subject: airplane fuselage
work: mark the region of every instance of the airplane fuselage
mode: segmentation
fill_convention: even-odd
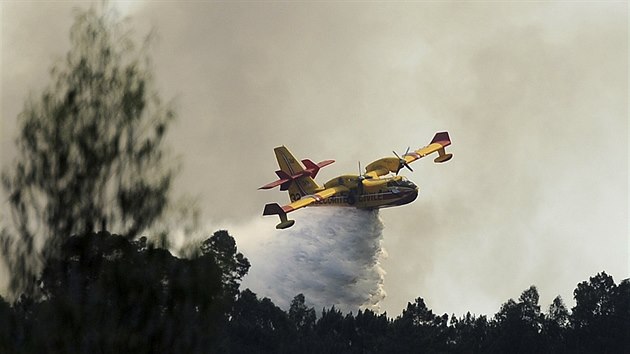
[[[416,199],[418,194],[418,187],[412,182],[401,176],[372,179],[363,178],[356,175],[344,175],[334,178],[325,184],[323,188],[330,188],[338,186],[343,186],[348,188],[348,192],[343,193],[312,203],[311,206],[339,206],[354,207],[360,209],[374,209],[398,206],[410,203]],[[302,198],[298,193],[290,196],[292,202]]]
[[[281,191],[288,191],[290,203],[282,206],[277,203],[266,203],[263,212],[263,216],[276,215],[280,218],[280,223],[276,225],[276,229],[284,229],[293,226],[296,221],[288,219],[287,214],[304,207],[313,206],[344,206],[362,209],[377,209],[402,205],[410,203],[418,197],[418,187],[404,177],[397,174],[404,168],[413,171],[409,164],[430,154],[437,152],[438,156],[433,161],[437,163],[442,163],[451,159],[452,154],[445,151],[445,147],[451,144],[448,132],[437,132],[429,144],[422,148],[410,151],[408,147],[404,154],[400,155],[393,151],[394,157],[385,157],[372,162],[366,166],[364,175],[342,175],[331,179],[323,187],[315,182],[314,177],[322,167],[332,164],[333,160],[325,160],[317,164],[307,159],[299,161],[293,156],[285,146],[280,146],[273,149],[280,169],[275,172],[279,179],[258,188],[262,189],[271,189],[279,186]]]

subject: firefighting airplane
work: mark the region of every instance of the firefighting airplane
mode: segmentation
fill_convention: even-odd
[[[263,186],[258,189],[270,189],[280,186],[281,191],[288,190],[291,203],[283,206],[276,203],[266,204],[262,215],[278,215],[281,222],[276,225],[276,229],[283,229],[293,226],[295,221],[287,218],[288,213],[307,206],[350,206],[362,209],[373,209],[396,206],[407,204],[415,200],[418,194],[418,186],[397,173],[404,167],[414,172],[408,164],[437,151],[438,155],[433,161],[437,163],[446,162],[452,158],[452,153],[445,153],[445,147],[451,144],[448,132],[438,132],[428,145],[415,151],[407,151],[402,157],[393,151],[395,157],[386,157],[375,161],[366,166],[366,173],[361,175],[344,175],[336,177],[325,183],[323,187],[318,185],[314,180],[319,170],[323,167],[332,164],[335,160],[326,160],[316,164],[306,158],[299,163],[285,146],[274,148],[275,153],[280,169],[276,173],[279,179]]]

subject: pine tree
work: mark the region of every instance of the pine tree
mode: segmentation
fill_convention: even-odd
[[[154,85],[148,51],[148,38],[139,49],[135,44],[128,26],[111,10],[78,10],[70,34],[71,48],[64,59],[52,66],[50,83],[38,97],[30,96],[18,118],[19,134],[17,138],[18,156],[11,168],[3,173],[3,184],[9,196],[17,239],[2,241],[4,255],[11,255],[9,263],[13,276],[10,287],[14,291],[24,291],[32,281],[43,260],[55,254],[63,240],[72,235],[106,228],[128,237],[133,237],[159,219],[169,202],[169,192],[175,169],[167,163],[163,140],[169,124],[174,118],[174,110],[161,101]]]

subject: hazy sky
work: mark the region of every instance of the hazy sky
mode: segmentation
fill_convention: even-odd
[[[284,192],[256,190],[276,177],[273,147],[286,144],[298,158],[338,160],[316,178],[321,184],[340,173],[356,173],[359,159],[363,166],[378,158],[427,144],[436,131],[450,131],[454,159],[438,166],[429,159],[418,161],[406,175],[421,187],[418,199],[410,205],[381,211],[387,257],[383,264],[387,296],[381,308],[397,316],[406,303],[421,295],[436,313],[497,313],[501,304],[533,284],[538,287],[544,310],[559,293],[570,306],[575,285],[604,269],[618,281],[629,276],[628,215],[628,6],[626,2],[310,2],[162,2],[122,4],[139,35],[154,27],[160,37],[153,51],[156,77],[163,97],[174,98],[179,116],[169,140],[183,164],[176,190],[200,197],[206,226],[229,228],[246,255],[255,253],[255,237],[284,237],[274,227],[278,220],[260,216],[264,203],[288,201]],[[68,51],[73,6],[88,6],[88,2],[5,2],[1,2],[1,161],[4,168],[15,158],[13,144],[17,116],[28,93],[37,93],[47,83],[49,66]],[[2,193],[2,208],[6,218],[8,205]]]

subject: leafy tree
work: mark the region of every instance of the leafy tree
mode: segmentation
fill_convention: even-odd
[[[542,331],[543,336],[546,343],[546,347],[549,352],[559,353],[566,350],[566,337],[568,333],[568,327],[570,314],[561,297],[557,296],[549,307],[548,313],[544,319]]]
[[[578,328],[587,326],[593,321],[597,320],[598,318],[607,316],[613,313],[614,309],[613,304],[613,299],[616,287],[613,278],[604,272],[602,272],[586,281],[579,283],[574,292],[574,296],[576,301],[576,306],[572,309],[573,315],[572,317],[574,326]]]
[[[344,336],[344,316],[340,310],[336,309],[334,305],[329,309],[323,309],[321,317],[317,322],[315,328],[317,339],[314,352],[325,352],[334,353],[349,352],[349,341]]]
[[[566,327],[569,321],[569,312],[565,305],[563,300],[562,300],[561,296],[557,296],[549,307],[548,314],[547,318],[548,322],[554,323],[556,325],[561,328]]]
[[[536,287],[532,286],[523,292],[519,298],[519,302],[510,299],[502,305],[500,310],[495,316],[496,326],[494,332],[492,349],[496,352],[522,352],[527,353],[540,351],[542,347],[542,338],[540,334],[543,318],[540,311],[539,300],[539,295]]]
[[[247,289],[241,292],[234,306],[229,323],[228,337],[224,339],[219,350],[223,352],[229,352],[244,353],[249,352],[264,353],[295,352],[290,350],[295,342],[295,332],[286,313],[272,303],[270,299],[266,298],[259,300],[254,292]]]
[[[527,326],[538,332],[541,326],[541,311],[539,303],[539,295],[538,291],[536,287],[532,285],[532,286],[524,291],[519,298],[519,302],[521,309],[521,319],[525,322]]]
[[[154,248],[143,238],[137,241],[103,232],[71,237],[62,245],[59,256],[49,259],[39,280],[43,295],[43,301],[34,301],[31,297],[23,296],[16,304],[17,312],[22,320],[9,335],[16,338],[12,344],[25,352],[87,352],[97,349],[102,352],[138,352],[204,353],[215,347],[227,333],[228,316],[234,305],[225,291],[232,292],[221,283],[229,269],[222,269],[212,253],[206,253],[192,259],[178,259],[165,250]],[[264,313],[275,306],[268,301],[262,303]],[[281,318],[287,316],[279,309],[271,313]],[[216,253],[227,254],[226,250],[217,247]],[[2,303],[0,303],[0,325],[3,320]],[[274,321],[272,326],[279,329],[281,321]]]
[[[616,338],[620,341],[617,345],[617,348],[622,352],[630,353],[630,279],[624,279],[617,287],[613,301],[613,305],[615,309],[612,319],[616,334]]]
[[[18,349],[14,347],[15,342],[14,338],[20,334],[16,332],[16,320],[13,309],[10,306],[8,302],[6,302],[4,298],[0,297],[0,352],[5,353],[15,352]]]
[[[242,277],[246,275],[250,267],[250,263],[244,255],[237,251],[236,243],[226,230],[218,230],[211,237],[203,242],[201,246],[201,255],[211,255],[218,266],[222,271],[222,284],[224,288],[224,293],[230,301],[235,299],[238,294],[239,283]]]
[[[59,258],[49,259],[39,281],[44,297],[36,301],[24,294],[12,307],[0,299],[0,352],[139,352],[200,353],[215,352],[238,353],[338,353],[506,353],[624,353],[630,350],[630,280],[624,280],[617,286],[605,272],[577,285],[574,312],[570,313],[559,296],[555,298],[546,315],[540,312],[538,290],[533,286],[523,292],[517,301],[509,299],[490,322],[484,316],[476,317],[468,313],[460,318],[434,315],[421,297],[410,303],[400,316],[393,320],[368,310],[345,314],[335,308],[325,309],[317,320],[301,294],[295,297],[288,312],[281,310],[268,298],[259,299],[251,290],[238,291],[235,300],[230,297],[233,290],[225,281],[232,279],[238,283],[240,278],[227,276],[237,274],[238,254],[227,232],[219,231],[204,243],[204,250],[191,259],[179,259],[162,249],[156,249],[143,238],[136,241],[103,232],[72,237],[63,244]]]
[[[424,301],[421,297],[418,297],[413,304],[408,302],[406,309],[402,312],[401,320],[407,322],[412,325],[415,326],[431,325],[435,319],[435,316],[432,311],[426,305]]]
[[[388,339],[390,322],[387,317],[386,313],[378,315],[369,309],[363,311],[359,310],[354,320],[355,332],[354,339],[352,345],[354,352],[365,353],[381,353],[386,351],[389,349],[387,339]]]
[[[297,331],[300,336],[306,337],[310,335],[314,329],[315,324],[316,320],[316,316],[314,308],[308,308],[305,303],[305,298],[303,294],[297,294],[291,302],[288,314],[289,318],[295,326]]]
[[[169,124],[174,118],[174,110],[161,102],[153,83],[147,40],[141,48],[136,47],[127,25],[112,11],[91,9],[77,11],[70,33],[71,48],[64,60],[55,64],[51,71],[51,82],[38,97],[29,97],[19,117],[18,157],[11,169],[3,173],[3,185],[8,193],[18,240],[11,249],[3,249],[5,255],[19,253],[18,257],[12,257],[12,290],[19,291],[29,284],[39,268],[32,258],[43,249],[44,259],[56,253],[64,238],[77,233],[91,232],[100,227],[116,230],[123,235],[132,237],[151,225],[161,216],[169,201],[168,193],[174,170],[166,164],[163,140]]]
[[[586,281],[579,283],[574,292],[576,303],[572,310],[571,319],[571,324],[574,329],[569,343],[571,351],[586,352],[627,352],[630,348],[630,344],[628,340],[630,333],[630,314],[628,310],[630,299],[630,289],[627,281],[617,286],[612,277],[603,271]]]
[[[453,332],[450,349],[454,352],[475,353],[484,353],[490,351],[487,347],[490,328],[486,316],[481,316],[477,317],[468,312],[465,315],[458,319],[452,315],[451,324],[453,328]]]
[[[392,325],[392,343],[395,352],[416,352],[420,351],[429,352],[442,352],[446,351],[446,345],[449,337],[448,322],[448,315],[436,316],[426,305],[422,298],[418,297],[414,303],[408,303],[407,308],[403,310],[402,315],[396,318]]]

